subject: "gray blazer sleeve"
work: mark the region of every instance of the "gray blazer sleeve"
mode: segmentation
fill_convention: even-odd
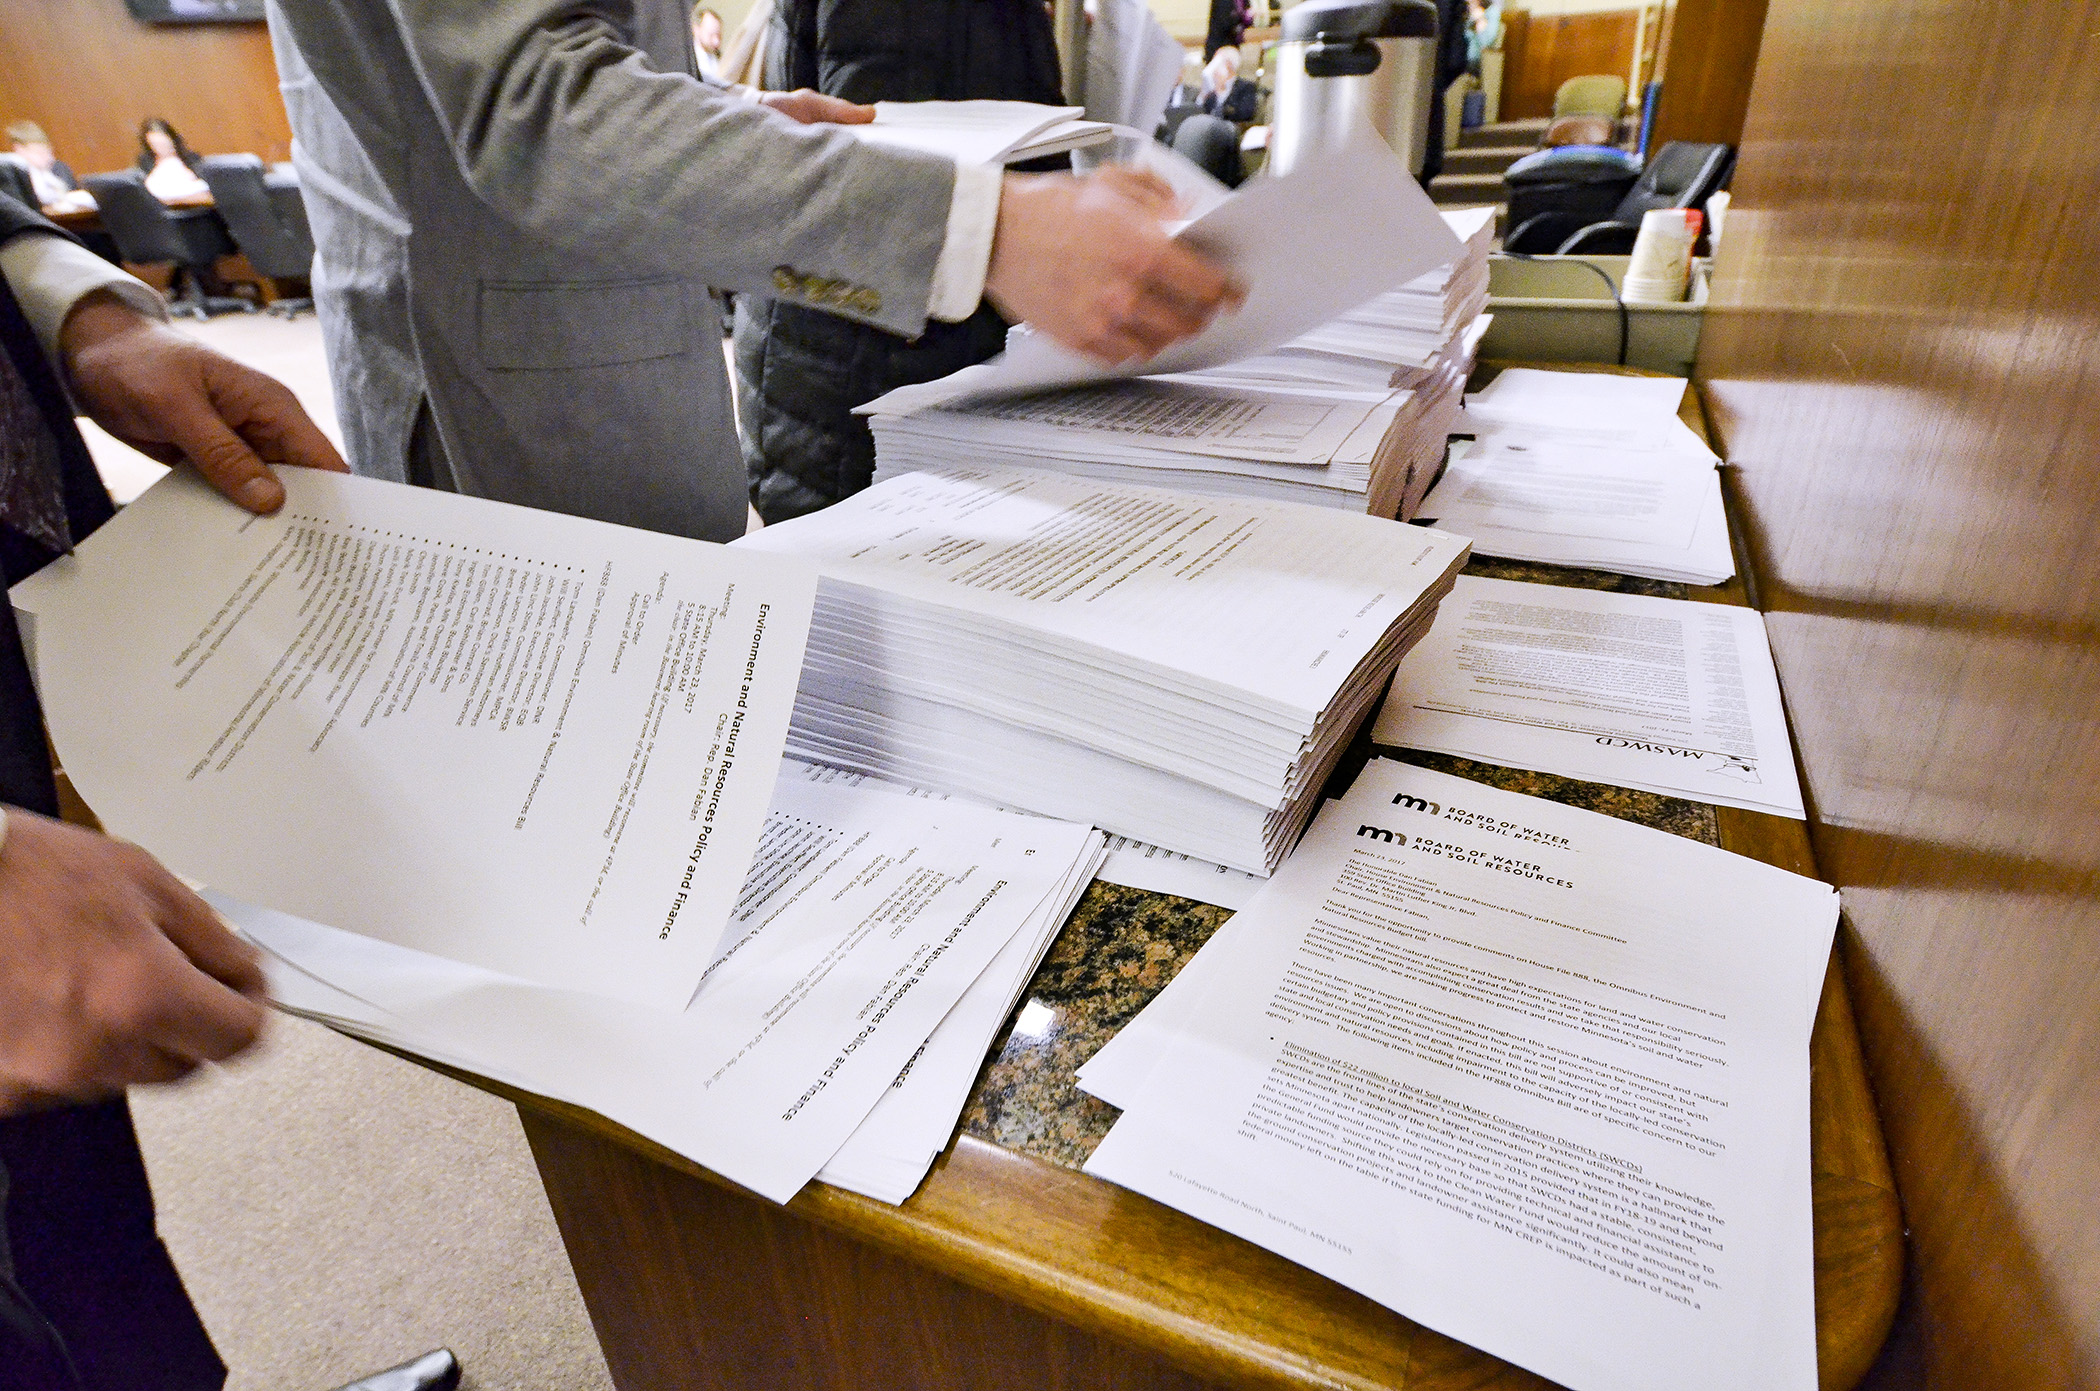
[[[644,24],[684,23],[683,6],[645,0],[388,0],[405,45],[467,185],[504,218],[550,241],[645,270],[698,277],[719,288],[797,299],[910,336],[925,325],[930,280],[944,240],[954,181],[954,166],[944,159],[870,147],[834,128],[804,126],[703,84],[695,76],[653,70],[636,42]]]

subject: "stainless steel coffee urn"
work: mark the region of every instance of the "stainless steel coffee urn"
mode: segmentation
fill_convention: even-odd
[[[1431,0],[1306,0],[1284,12],[1278,49],[1267,171],[1281,175],[1319,146],[1342,141],[1358,122],[1368,121],[1417,177],[1424,167],[1431,105],[1435,92],[1438,8]]]

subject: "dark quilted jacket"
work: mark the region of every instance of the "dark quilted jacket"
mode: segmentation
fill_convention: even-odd
[[[936,379],[999,352],[1007,325],[986,305],[961,324],[932,323],[913,341],[802,306],[743,298],[736,317],[736,371],[743,446],[753,505],[769,524],[814,511],[868,486],[875,461],[869,429],[851,410],[897,386]],[[1061,103],[1059,72],[1047,8],[1037,0],[779,0],[768,47],[767,86],[778,90],[808,87],[855,102],[992,99]]]

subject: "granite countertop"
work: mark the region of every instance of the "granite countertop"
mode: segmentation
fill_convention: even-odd
[[[1074,1071],[1156,995],[1232,913],[1228,910],[1179,897],[1097,882],[1089,887],[1025,991],[1022,1005],[994,1042],[962,1118],[962,1129],[973,1136],[1068,1167],[1081,1167],[1120,1112],[1076,1089]],[[1715,808],[1705,803],[1406,750],[1388,755],[1419,766],[1626,819],[1712,845],[1720,844]],[[1687,597],[1684,585],[1616,575],[1475,557],[1465,574],[1674,598]],[[1361,736],[1329,785],[1330,796],[1345,788],[1373,752]]]

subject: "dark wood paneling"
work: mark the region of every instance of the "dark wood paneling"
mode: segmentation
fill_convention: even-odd
[[[0,124],[20,119],[35,120],[49,131],[61,157],[82,175],[129,165],[137,155],[137,123],[151,115],[168,119],[199,153],[250,151],[272,161],[288,158],[290,137],[266,29],[262,24],[149,26],[131,19],[122,0],[0,0]]]
[[[2085,0],[2016,13],[1988,0],[1772,0],[1699,370],[1742,487],[1771,632],[1806,771],[1819,864],[1845,894],[1853,988],[1913,1240],[1912,1281],[1896,1340],[1870,1385],[1955,1391],[2089,1391],[2100,1386],[2100,775],[2100,383],[2100,147],[2100,4]]]
[[[1672,140],[1740,144],[1767,10],[1767,0],[1681,0],[1674,6],[1661,95],[1650,149]]]
[[[1627,75],[1632,64],[1638,18],[1636,10],[1628,9],[1544,16],[1523,11],[1505,11],[1504,72],[1500,119],[1515,120],[1551,115],[1554,95],[1561,83],[1572,77],[1593,74]]]

